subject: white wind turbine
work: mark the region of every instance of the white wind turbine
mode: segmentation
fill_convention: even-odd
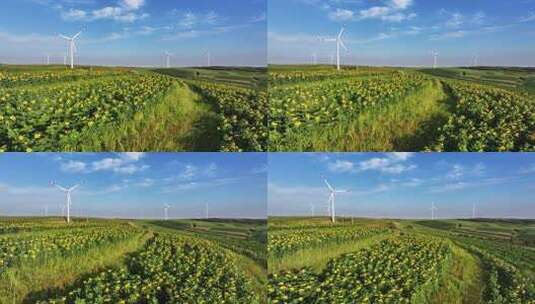
[[[171,53],[167,51],[164,52],[164,53],[166,57],[166,68],[170,68],[170,58],[175,56],[174,55],[174,54]]]
[[[330,193],[329,195],[330,211],[331,219],[332,223],[335,223],[336,219],[335,208],[335,201],[336,193],[345,193],[349,191],[345,190],[337,190],[330,185],[326,179],[324,179],[324,181]]]
[[[65,39],[69,42],[70,54],[70,61],[71,69],[74,69],[74,54],[76,50],[76,46],[75,41],[82,32],[82,30],[72,37],[68,37],[64,35],[61,35],[59,36]]]
[[[211,60],[212,60],[211,55],[211,54],[210,50],[208,50],[206,51],[207,67],[210,67],[212,65]]]
[[[50,55],[49,54],[45,54],[45,59],[46,65],[50,65]]]
[[[315,216],[315,207],[313,203],[310,203],[310,209],[312,218],[313,217]]]
[[[437,209],[434,202],[432,202],[431,210],[432,220],[435,220],[435,210],[437,210]]]
[[[478,66],[478,56],[477,51],[474,55],[473,62],[473,66]]]
[[[166,203],[165,205],[164,203],[164,220],[168,221],[166,220],[170,219],[168,217],[168,210],[171,206],[170,205]]]
[[[70,188],[65,188],[61,186],[56,184],[55,182],[51,182],[51,186],[52,185],[58,189],[66,194],[67,201],[65,206],[67,211],[67,223],[70,223],[70,206],[72,202],[71,199],[71,192],[78,188],[81,185],[77,184]]]
[[[317,65],[317,53],[315,52],[313,53],[312,54],[312,63],[313,65]]]
[[[433,64],[433,69],[436,69],[437,68],[438,58],[439,53],[435,50],[436,51],[432,51],[432,53],[430,54],[432,54],[434,59]]]
[[[340,70],[340,49],[341,47],[348,51],[348,50],[344,43],[342,39],[342,37],[345,31],[345,29],[346,28],[342,27],[339,33],[336,38],[326,39],[323,41],[328,42],[335,42],[336,44],[336,58],[337,70]]]

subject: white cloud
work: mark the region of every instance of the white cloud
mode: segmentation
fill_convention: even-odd
[[[528,22],[535,21],[535,12],[530,12],[527,16],[520,18],[519,22]]]
[[[345,21],[352,20],[355,16],[354,12],[350,10],[344,9],[339,9],[339,8],[335,11],[329,12],[328,16],[329,18],[330,19],[334,21]]]
[[[464,17],[462,14],[458,13],[453,13],[452,15],[451,13],[449,20],[446,21],[446,27],[451,28],[458,28],[462,26],[464,22]]]
[[[414,155],[411,153],[401,153],[389,153],[384,157],[376,157],[356,163],[345,160],[338,160],[328,163],[327,167],[329,171],[336,173],[356,173],[366,171],[378,171],[382,173],[395,175],[415,169],[417,165],[409,164],[403,164]]]
[[[463,166],[459,164],[454,164],[446,175],[446,179],[454,180],[458,180],[462,178],[464,176],[465,172],[465,170]]]
[[[411,5],[413,1],[411,0],[392,0],[391,2],[391,6],[400,9],[405,9]]]
[[[102,8],[89,11],[78,9],[70,9],[61,13],[62,19],[69,21],[92,21],[106,19],[114,20],[120,22],[126,22],[130,23],[147,18],[149,15],[145,13],[137,13],[136,11],[140,9],[144,4],[144,0],[121,0],[118,4],[118,6],[107,6]]]
[[[111,171],[115,173],[121,174],[125,174],[130,175],[135,173],[144,171],[150,167],[147,165],[140,165],[134,164],[143,158],[145,154],[141,153],[120,153],[118,157],[114,158],[105,158],[101,160],[92,162],[91,167],[91,171]]]
[[[136,10],[140,8],[145,4],[145,0],[121,0],[120,4],[127,9],[132,10]]]
[[[69,161],[60,165],[60,169],[64,172],[73,173],[77,173],[86,171],[87,167],[86,163],[80,161],[76,161],[70,160]]]

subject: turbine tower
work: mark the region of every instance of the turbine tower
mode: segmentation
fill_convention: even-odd
[[[476,205],[474,201],[472,208],[472,219],[475,219],[476,217]]]
[[[435,213],[434,213],[437,208],[436,209],[435,204],[436,203],[432,202],[431,212],[432,218],[432,220],[435,220]]]
[[[436,51],[432,51],[432,53],[430,54],[432,54],[434,59],[433,64],[433,69],[436,69],[437,67],[438,57],[439,53]]]
[[[478,66],[478,55],[476,52],[474,55],[473,62],[473,66]]]
[[[343,41],[342,38],[346,28],[342,27],[339,33],[336,38],[326,39],[323,41],[328,42],[335,42],[336,44],[336,58],[337,70],[340,70],[340,49],[341,47],[348,51],[348,50]]]
[[[164,204],[164,220],[167,221],[168,219],[168,210],[171,206],[168,204]]]
[[[67,212],[67,223],[70,223],[70,206],[72,202],[71,201],[71,192],[78,188],[79,186],[79,184],[77,184],[70,188],[65,188],[61,186],[56,184],[55,182],[51,182],[51,186],[52,185],[61,191],[65,193],[66,193],[66,205],[65,205]]]
[[[315,208],[314,204],[311,203],[310,205],[310,209],[312,217],[316,216],[315,215]]]
[[[50,55],[49,54],[45,54],[45,59],[46,65],[50,65]]]
[[[70,61],[71,69],[74,69],[74,53],[76,50],[76,46],[75,41],[82,32],[82,30],[72,37],[68,37],[64,35],[61,35],[59,36],[65,39],[69,42],[70,54]]]
[[[211,60],[212,60],[211,55],[211,54],[210,50],[208,50],[206,51],[207,67],[210,67],[212,65]]]
[[[313,65],[317,65],[317,53],[315,52],[313,53],[312,54],[312,63]]]
[[[329,198],[328,202],[330,203],[330,212],[332,224],[336,222],[335,207],[335,198],[337,193],[345,193],[349,191],[345,190],[337,190],[330,185],[326,179],[324,179],[324,181],[329,191]]]
[[[174,54],[170,53],[167,51],[164,52],[164,53],[166,57],[166,68],[170,68],[170,58],[174,56]]]

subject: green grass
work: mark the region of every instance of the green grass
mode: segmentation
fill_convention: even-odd
[[[327,265],[328,261],[345,253],[357,251],[371,246],[387,238],[391,234],[382,234],[352,242],[336,244],[330,244],[323,246],[313,247],[298,251],[292,254],[281,257],[282,258],[268,257],[268,263],[269,273],[277,273],[284,270],[299,269],[306,267],[310,267],[315,272],[320,273]]]
[[[155,72],[166,75],[175,77],[186,80],[196,80],[212,82],[252,89],[265,90],[267,85],[267,72],[265,68],[253,68],[212,67],[208,68],[180,68],[158,69],[152,70]]]
[[[13,267],[8,269],[0,275],[0,303],[8,304],[23,303],[34,303],[36,299],[41,299],[60,294],[68,286],[79,278],[99,271],[105,268],[117,266],[123,262],[126,255],[135,251],[141,247],[148,238],[148,234],[136,234],[130,239],[114,243],[104,245],[82,252],[63,257],[59,256],[47,259],[43,262],[35,263],[27,263]]]
[[[217,129],[219,118],[209,104],[203,102],[200,96],[190,90],[185,84],[178,82],[172,86],[167,94],[157,104],[153,104],[143,111],[134,114],[132,119],[131,115],[126,115],[113,124],[91,129],[86,132],[79,141],[81,144],[70,148],[74,151],[200,151],[218,151],[221,137]]]
[[[339,122],[332,126],[324,126],[288,134],[288,142],[292,143],[291,151],[413,151],[424,150],[426,146],[432,144],[437,128],[447,120],[448,114],[447,108],[450,101],[439,81],[430,81],[421,89],[399,101],[390,103],[385,106],[371,109],[359,114],[354,118]]]

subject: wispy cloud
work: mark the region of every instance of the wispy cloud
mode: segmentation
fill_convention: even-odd
[[[126,22],[130,23],[147,18],[150,14],[138,12],[145,4],[145,0],[120,0],[116,6],[108,6],[92,10],[87,10],[75,8],[69,8],[71,9],[61,11],[61,17],[67,21],[83,21],[87,22],[106,19],[122,22]]]
[[[377,171],[386,174],[398,174],[415,169],[417,165],[411,164],[404,164],[414,155],[411,153],[390,153],[383,157],[374,157],[364,161],[356,162],[345,160],[341,160],[339,159],[333,162],[327,163],[328,170],[334,173],[357,173],[367,171]]]

